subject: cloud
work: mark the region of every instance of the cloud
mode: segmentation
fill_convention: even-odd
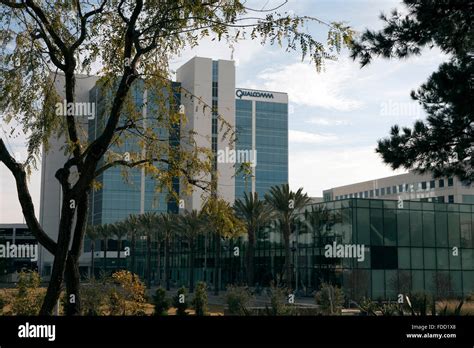
[[[342,150],[324,148],[304,151],[290,146],[289,181],[292,189],[303,187],[310,196],[322,197],[322,190],[345,185],[403,173],[405,171],[394,171],[388,166],[383,163],[381,159],[375,152],[373,146],[357,147],[346,147]]]
[[[306,123],[322,126],[341,126],[350,125],[351,123],[350,121],[343,119],[326,118],[320,117],[316,117],[307,120]]]
[[[337,141],[338,137],[332,134],[320,134],[302,131],[294,130],[289,130],[289,143],[310,144],[320,144],[322,143],[327,144],[328,142],[332,142]]]
[[[350,111],[359,109],[363,106],[362,102],[351,97],[348,91],[353,85],[353,81],[360,73],[352,61],[346,58],[342,58],[338,61],[334,62],[327,62],[326,69],[318,74],[315,70],[314,66],[306,62],[300,62],[286,65],[271,69],[266,69],[257,76],[261,83],[253,83],[263,89],[274,90],[278,91],[283,90],[289,94],[291,102],[296,104],[313,107],[319,107],[341,111]]]

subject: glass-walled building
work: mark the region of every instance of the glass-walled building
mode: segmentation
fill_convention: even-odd
[[[385,200],[347,199],[308,206],[300,215],[292,236],[291,249],[294,287],[299,293],[309,295],[320,286],[321,282],[329,282],[341,286],[348,297],[355,300],[365,297],[375,299],[396,299],[396,295],[424,291],[442,298],[466,296],[474,292],[474,206],[467,204],[453,204],[407,201],[402,202]],[[284,281],[284,249],[282,235],[277,227],[261,229],[258,235],[254,266],[257,285],[267,286],[272,282]],[[221,288],[228,284],[245,283],[246,244],[240,239],[223,241],[221,265]],[[202,238],[194,250],[194,265],[195,281],[203,280],[212,285],[214,268],[214,244],[211,236]],[[187,285],[189,272],[189,251],[183,241],[174,241],[172,254],[172,283],[176,285]],[[342,257],[328,255],[328,249],[335,250],[340,247],[354,251],[352,255],[347,253]],[[356,248],[364,246],[363,257],[355,252]],[[236,245],[240,249],[239,257],[234,254]]]
[[[237,166],[235,178],[235,199],[243,198],[244,192],[257,192],[261,198],[269,191],[270,187],[288,183],[288,96],[283,93],[236,89],[236,152],[251,150],[255,157],[255,161],[250,173]]]

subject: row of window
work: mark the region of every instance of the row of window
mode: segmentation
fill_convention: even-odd
[[[409,192],[413,192],[436,188],[436,184],[435,180],[428,181],[430,182],[425,181],[417,183],[395,185],[390,187],[386,187],[378,189],[370,190],[338,196],[335,197],[336,200],[342,199],[353,198],[367,198],[378,197],[387,195],[391,195],[399,193]],[[445,180],[441,178],[438,182],[438,188],[445,188]],[[447,186],[451,188],[454,184],[453,178],[447,178]],[[444,202],[444,197],[441,195],[442,201],[437,202]],[[448,196],[448,201],[452,196]]]

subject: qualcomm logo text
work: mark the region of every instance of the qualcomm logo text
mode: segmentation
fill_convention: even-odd
[[[274,97],[273,93],[267,92],[255,91],[251,91],[238,89],[237,91],[236,89],[236,96],[240,99],[247,96],[250,97],[263,98],[270,99],[274,99]]]

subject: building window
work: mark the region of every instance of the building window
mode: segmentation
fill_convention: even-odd
[[[454,196],[453,195],[449,195],[448,198],[448,203],[454,203]]]
[[[379,194],[379,189],[375,189],[375,196],[379,196],[380,192]]]
[[[365,191],[364,194],[364,198],[368,198],[368,191]]]
[[[339,198],[340,197],[336,195],[335,198],[335,200],[338,200]]]
[[[385,194],[385,188],[381,188],[381,196],[384,196]]]
[[[448,178],[448,187],[454,186],[453,185],[453,178]]]
[[[430,189],[436,188],[435,187],[435,181],[433,180],[431,181],[430,182]]]
[[[440,203],[444,203],[445,201],[445,197],[443,196],[438,196],[437,198],[437,202]]]
[[[421,183],[421,189],[426,190],[427,186],[427,182],[425,181]]]
[[[391,193],[391,187],[387,187],[386,189],[387,195],[390,195]]]
[[[438,184],[439,188],[443,188],[444,186],[444,179],[440,179],[439,182],[439,186]]]
[[[385,246],[371,246],[371,269],[398,269],[398,252],[397,247]]]
[[[403,184],[402,184],[400,185],[399,186],[399,193],[402,193],[404,191],[403,188]]]
[[[370,190],[370,197],[374,197],[374,190]]]
[[[396,194],[397,192],[397,186],[392,186],[392,194]]]

